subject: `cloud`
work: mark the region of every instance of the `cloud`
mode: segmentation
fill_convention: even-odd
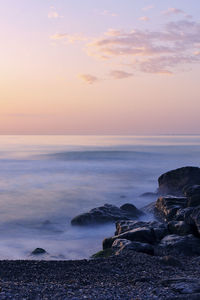
[[[139,20],[144,21],[149,21],[151,19],[149,17],[145,16],[141,17],[140,16]]]
[[[57,33],[55,34],[50,36],[50,39],[53,40],[65,40],[69,43],[73,43],[83,41],[87,41],[88,39],[88,38],[80,34],[75,34],[71,35],[66,33]]]
[[[51,19],[63,18],[64,17],[59,15],[59,13],[54,9],[56,8],[52,6],[51,5],[50,10],[48,14],[48,18]]]
[[[77,76],[85,82],[85,83],[90,84],[90,85],[95,83],[99,81],[99,78],[90,74],[80,74]]]
[[[112,29],[107,32],[102,36],[92,40],[87,46],[87,51],[88,55],[97,58],[110,60],[113,59],[117,59],[125,64],[130,66],[135,69],[143,72],[156,73],[163,73],[170,74],[177,70],[179,66],[184,66],[188,64],[199,63],[200,59],[199,55],[194,54],[199,51],[200,39],[200,23],[183,19],[185,20],[170,22],[166,24],[158,31],[135,29],[131,31],[120,31]]]
[[[110,76],[114,79],[122,79],[132,77],[133,75],[134,74],[130,73],[120,70],[114,70],[110,72]]]
[[[107,10],[104,10],[101,14],[101,15],[106,16],[117,17],[118,15],[118,14],[111,12]]]
[[[185,12],[183,10],[175,8],[170,8],[162,12],[163,15],[168,15],[169,16],[170,15],[185,14]]]
[[[150,10],[154,8],[154,5],[150,5],[145,7],[141,10],[147,11]]]

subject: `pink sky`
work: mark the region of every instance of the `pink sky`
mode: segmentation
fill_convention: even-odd
[[[0,134],[177,134],[198,134],[200,126],[199,112],[200,108],[199,94],[200,62],[200,24],[197,12],[200,8],[200,4],[195,0],[183,0],[167,1],[129,0],[113,0],[107,1],[75,0],[70,2],[62,0],[46,0],[42,1],[26,0],[15,1],[3,0],[1,4],[0,21],[0,31],[2,39],[0,60],[1,64],[0,77],[1,82],[0,97]]]

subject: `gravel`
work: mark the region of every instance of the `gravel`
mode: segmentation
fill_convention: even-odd
[[[169,299],[189,299],[191,300],[200,299],[200,257],[182,257],[166,259],[139,253],[132,252],[129,253],[104,259],[97,259],[73,261],[32,261],[28,260],[16,261],[0,261],[0,300],[6,299],[19,300],[32,299],[30,300],[51,299],[71,299],[75,300],[82,299],[91,299],[89,300],[102,299],[124,299],[144,300],[149,299]]]

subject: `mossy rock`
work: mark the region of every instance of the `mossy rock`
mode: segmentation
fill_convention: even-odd
[[[92,255],[91,258],[107,258],[113,255],[114,254],[112,249],[111,248],[107,248],[109,249],[102,250]]]

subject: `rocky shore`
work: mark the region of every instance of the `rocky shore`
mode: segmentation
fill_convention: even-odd
[[[110,204],[106,204],[74,218],[71,223],[75,226],[87,226],[109,222],[115,223],[116,230],[113,236],[105,238],[102,244],[102,250],[94,255],[92,259],[76,261],[0,261],[0,299],[92,299],[133,299],[137,300],[156,299],[188,299],[193,300],[200,299],[200,168],[194,167],[185,167],[162,174],[158,180],[158,190],[154,193],[146,193],[146,196],[151,195],[155,196],[155,201],[146,207],[139,210],[131,203],[127,203],[118,208]],[[38,248],[31,253],[35,255],[40,255],[46,250]],[[152,214],[154,221],[144,221],[144,216]]]
[[[92,300],[99,299],[106,300],[119,299],[126,300],[130,299],[139,300],[154,299],[163,300],[183,299],[200,300],[200,257],[158,257],[132,251],[124,255],[116,255],[106,259],[104,258],[100,259],[73,261],[0,261],[0,299],[15,299],[17,300],[28,299],[32,300],[37,299],[58,299],[62,300],[73,299],[88,299]]]

